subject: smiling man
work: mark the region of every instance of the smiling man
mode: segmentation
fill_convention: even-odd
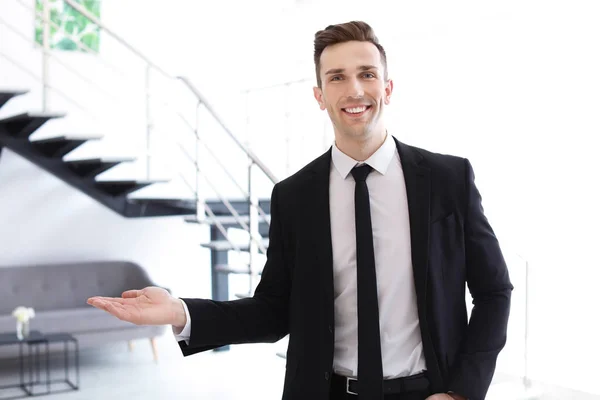
[[[316,34],[314,58],[318,84],[313,93],[322,110],[327,110],[334,127],[335,142],[331,150],[321,157],[324,171],[329,171],[329,198],[334,277],[335,331],[331,399],[348,399],[348,384],[355,384],[359,399],[389,398],[398,391],[397,399],[484,399],[493,376],[496,359],[505,342],[512,286],[497,240],[483,213],[480,196],[475,186],[472,168],[466,159],[432,153],[402,143],[389,134],[385,126],[384,113],[393,93],[393,81],[389,79],[386,53],[369,25],[359,21],[330,26]],[[471,321],[467,321],[464,287],[467,283],[476,302]],[[367,168],[363,175],[353,172]]]
[[[321,109],[327,111],[334,127],[335,141],[329,150],[297,173],[274,186],[271,204],[270,244],[261,280],[252,298],[221,302],[205,299],[172,298],[165,290],[153,287],[125,292],[122,298],[90,298],[89,303],[135,324],[172,324],[183,353],[187,356],[230,344],[274,342],[289,334],[283,400],[419,400],[484,399],[494,374],[497,357],[505,344],[512,286],[497,239],[483,211],[471,164],[467,159],[435,153],[399,142],[385,127],[384,114],[393,92],[393,82],[388,78],[386,54],[368,23],[356,21],[330,26],[316,33],[314,44],[317,85],[313,93]],[[474,304],[470,320],[466,317],[465,284],[469,288]]]

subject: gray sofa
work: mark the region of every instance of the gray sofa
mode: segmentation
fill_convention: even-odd
[[[94,295],[118,297],[126,290],[143,288],[147,286],[157,286],[140,266],[130,262],[112,261],[96,262],[0,267],[0,332],[14,332],[17,324],[11,312],[18,306],[33,307],[36,315],[30,322],[31,330],[38,330],[44,333],[69,332],[78,339],[80,349],[117,341],[131,342],[132,340],[149,338],[156,361],[157,359],[155,338],[165,333],[167,326],[140,326],[122,321],[101,310],[88,305],[85,300]],[[0,358],[18,356],[18,346],[0,346]]]

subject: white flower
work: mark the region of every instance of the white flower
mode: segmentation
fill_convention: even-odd
[[[35,317],[35,312],[33,308],[29,308],[21,306],[19,306],[13,311],[12,315],[20,322],[28,322],[29,320],[30,319]]]

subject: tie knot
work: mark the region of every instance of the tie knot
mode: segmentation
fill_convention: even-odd
[[[372,167],[367,164],[363,164],[363,165],[355,167],[351,170],[351,172],[356,182],[364,182],[369,174],[372,170]]]

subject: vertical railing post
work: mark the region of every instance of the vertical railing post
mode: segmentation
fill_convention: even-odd
[[[150,93],[150,79],[151,65],[147,62],[145,73],[145,82],[144,86],[145,92],[145,96],[146,134],[146,179],[150,181],[151,170],[150,172],[151,154],[151,148],[152,122],[150,100],[151,102]]]
[[[249,274],[248,283],[248,294],[252,296],[254,284],[254,278],[253,274],[255,270],[255,264],[259,249],[258,245],[252,238],[259,238],[259,224],[258,199],[254,192],[252,183],[253,177],[253,168],[255,164],[251,158],[248,158],[247,193],[248,191],[248,217],[249,239],[248,270]],[[250,91],[243,92],[245,98],[246,146],[252,149],[252,135],[249,106],[250,102]]]
[[[249,288],[248,293],[252,294],[254,283],[254,278],[253,273],[256,269],[254,264],[256,263],[256,258],[259,248],[257,243],[252,238],[259,238],[259,231],[258,226],[259,226],[258,199],[253,189],[252,178],[254,162],[250,160],[248,168],[248,214],[249,222],[248,220],[249,236]]]
[[[42,8],[43,6],[42,15],[42,45],[43,49],[42,54],[42,110],[45,112],[49,111],[49,68],[50,46],[50,15],[51,17],[49,0],[42,0]]]
[[[228,265],[229,261],[228,252],[226,251],[211,249],[211,276],[212,300],[219,301],[229,301],[229,277],[227,273],[224,273],[217,270],[217,265]],[[217,226],[210,226],[210,240],[213,241],[224,240],[225,236],[220,231]],[[228,351],[231,346],[227,345],[213,349],[216,351]]]
[[[206,215],[204,207],[204,196],[201,195],[200,190],[200,167],[199,163],[200,159],[199,151],[200,141],[199,134],[200,136],[200,108],[202,104],[199,100],[196,106],[195,138],[195,187],[196,213],[196,217],[199,221],[203,221]]]

